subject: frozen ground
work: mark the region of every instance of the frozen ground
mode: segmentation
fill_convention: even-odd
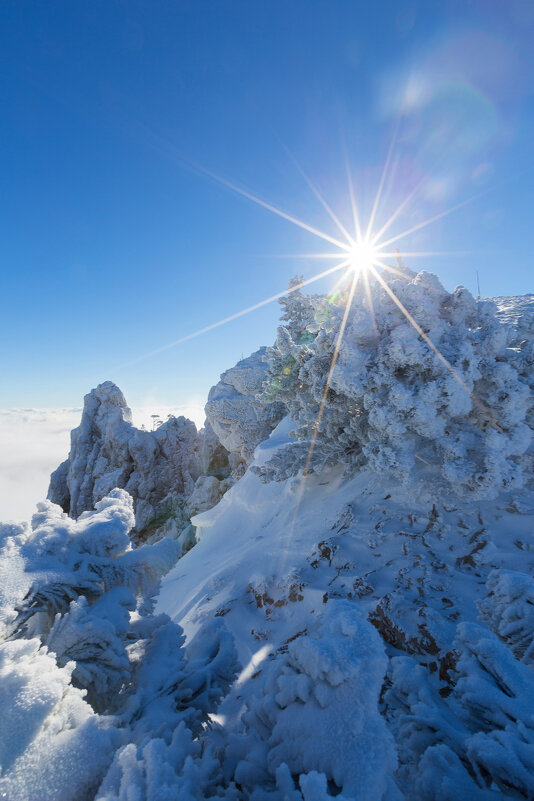
[[[344,310],[343,301],[295,294],[285,301],[276,344],[225,372],[207,407],[210,424],[202,434],[174,438],[188,423],[169,423],[156,437],[140,433],[122,419],[126,403],[115,386],[104,384],[86,397],[86,411],[61,479],[71,503],[81,503],[75,520],[50,501],[41,504],[31,524],[0,526],[0,795],[12,801],[291,801],[508,801],[534,798],[534,499],[532,480],[533,380],[533,297],[498,299],[498,306],[476,302],[463,288],[448,294],[433,275],[407,273],[391,282],[396,296],[423,327],[416,332],[387,291],[373,285],[374,319],[364,302],[350,314],[328,393],[323,393]],[[145,498],[156,499],[154,524],[135,529]],[[189,482],[172,485],[173,469],[193,464]],[[159,486],[176,494],[162,517]],[[117,394],[121,403],[95,403]]]

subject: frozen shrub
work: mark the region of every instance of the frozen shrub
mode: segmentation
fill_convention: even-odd
[[[98,503],[94,512],[85,512],[75,522],[51,502],[39,503],[39,510],[32,520],[32,530],[21,548],[21,553],[26,561],[26,571],[33,579],[29,592],[18,608],[18,615],[13,625],[18,634],[46,636],[54,623],[56,614],[71,612],[81,620],[82,612],[70,610],[70,604],[82,596],[91,604],[114,587],[126,587],[135,595],[145,595],[155,588],[159,580],[174,564],[180,553],[179,543],[164,539],[154,545],[132,548],[128,535],[134,524],[132,500],[124,490],[116,489]],[[102,613],[106,607],[103,602],[96,608]]]
[[[522,487],[525,455],[532,441],[532,430],[526,421],[532,403],[531,390],[518,367],[517,354],[507,347],[511,330],[497,319],[492,302],[476,302],[463,286],[448,294],[436,277],[424,272],[416,276],[399,276],[389,282],[392,291],[429,340],[421,336],[380,283],[371,280],[372,310],[363,292],[354,299],[326,396],[325,388],[348,296],[346,290],[332,302],[294,297],[286,306],[287,325],[279,329],[276,345],[269,351],[270,371],[264,386],[264,398],[283,402],[295,426],[295,442],[259,471],[265,480],[285,478],[303,469],[313,436],[317,433],[308,469],[319,472],[327,465],[343,463],[350,474],[363,467],[393,475],[403,482],[475,498],[493,496],[501,489]],[[325,401],[316,433],[323,396]]]
[[[494,570],[490,574],[486,584],[488,591],[488,597],[478,602],[478,606],[483,620],[508,646],[517,658],[524,662],[532,662],[534,658],[534,580],[526,574],[515,571],[499,570]]]
[[[153,616],[151,599],[161,577],[175,562],[181,549],[175,541],[161,540],[152,546],[132,547],[128,536],[134,522],[132,500],[124,490],[116,489],[98,503],[95,511],[82,513],[76,522],[50,502],[41,505],[30,527],[2,527],[2,552],[18,579],[2,593],[4,630],[12,639],[0,645],[0,793],[12,801],[87,801],[94,798],[105,775],[101,798],[131,799],[134,792],[145,799],[203,798],[204,788],[217,786],[221,764],[199,743],[203,730],[235,676],[237,661],[232,637],[219,619],[205,624],[185,648],[183,630],[165,615]],[[26,597],[20,601],[21,592],[30,584]],[[113,719],[96,713],[113,713]],[[18,602],[16,611],[8,606]]]
[[[150,613],[150,596],[157,588],[159,580],[174,564],[180,553],[179,543],[164,539],[154,545],[132,548],[128,535],[134,524],[132,500],[124,490],[116,489],[98,503],[94,512],[84,512],[75,522],[51,502],[42,503],[32,521],[32,530],[21,538],[19,550],[25,561],[25,575],[31,584],[24,600],[19,602],[7,630],[11,637],[39,637],[55,655],[60,667],[73,662],[72,681],[75,686],[87,690],[87,699],[97,712],[112,711],[120,702],[120,692],[131,681],[127,639],[131,638],[130,615],[138,606],[142,614]]]
[[[124,639],[129,627],[129,613],[135,609],[136,604],[133,595],[126,588],[118,587],[103,594],[91,607],[83,596],[71,603],[69,611],[64,615],[58,615],[46,641],[48,647],[55,655],[59,666],[63,666],[72,661],[76,663],[72,678],[77,687],[87,688],[90,705],[99,712],[110,709],[123,684],[130,679],[130,665]]]
[[[380,637],[371,625],[346,601],[332,601],[310,630],[289,643],[286,653],[265,666],[256,699],[249,701],[249,710],[243,717],[246,728],[244,739],[233,744],[227,757],[237,762],[235,780],[244,787],[263,786],[274,781],[278,769],[285,764],[293,776],[318,770],[347,797],[370,801],[398,797],[390,779],[397,763],[393,741],[378,710],[378,700],[387,661]],[[240,746],[245,754],[238,761]]]
[[[210,747],[203,748],[202,730],[235,677],[237,660],[232,637],[220,621],[215,621],[200,629],[187,648],[183,648],[184,640],[182,629],[163,615],[147,621],[140,620],[136,632],[137,669],[134,673],[131,693],[118,713],[118,717],[129,730],[129,743],[118,751],[97,796],[98,801],[128,801],[134,795],[140,801],[163,801],[191,799],[202,801],[221,783],[220,764],[213,756]]]
[[[411,796],[418,801],[451,801],[458,798],[469,798],[475,801],[489,801],[496,796],[503,799],[532,799],[534,792],[534,677],[530,669],[516,660],[510,650],[486,629],[474,624],[463,623],[458,626],[456,648],[458,656],[452,692],[439,695],[421,668],[410,657],[397,657],[392,660],[391,687],[385,698],[398,741],[401,745],[399,756],[402,766],[400,772],[401,783],[411,790]]]

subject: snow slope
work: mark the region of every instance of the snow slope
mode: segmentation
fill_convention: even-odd
[[[373,625],[382,636],[380,643],[382,680],[387,683],[387,658],[409,653],[413,671],[419,665],[437,697],[451,690],[458,622],[475,623],[481,619],[477,603],[488,597],[487,579],[502,570],[534,573],[534,505],[531,493],[519,493],[513,502],[506,495],[494,501],[473,502],[467,509],[441,499],[434,504],[414,501],[402,485],[366,472],[346,482],[338,469],[318,476],[264,485],[250,469],[216,507],[194,519],[201,540],[164,579],[158,600],[158,609],[169,614],[191,638],[207,620],[220,616],[234,638],[241,667],[238,680],[216,716],[224,725],[226,739],[243,730],[243,723],[268,677],[296,642],[304,642],[333,608],[328,626],[333,626],[337,605],[348,602],[361,621]],[[328,780],[335,781],[335,757],[340,747],[337,739],[317,728],[312,739],[324,757],[302,761],[295,755],[291,738],[304,735],[282,728],[275,758],[270,760],[270,774],[264,775],[251,768],[247,780],[265,785],[275,781],[276,769],[285,762],[293,775],[321,766]],[[368,750],[363,757],[371,762],[376,783],[356,798],[397,797],[385,780],[382,796],[379,778],[385,764],[390,765],[390,778],[396,773],[384,753],[377,762]],[[256,467],[272,456],[272,451],[285,445],[291,425],[287,418],[256,451]],[[415,780],[405,767],[416,758],[410,754],[396,783],[411,799]],[[439,798],[459,798],[461,784]],[[246,770],[239,762],[234,769],[242,778]],[[534,619],[530,618],[530,638],[534,637]],[[359,686],[356,695],[368,692],[365,686]],[[374,703],[375,713],[379,706],[378,691]],[[335,783],[346,793],[344,781]],[[465,792],[474,791],[466,781]]]
[[[0,715],[11,735],[0,755],[0,790],[12,801],[57,798],[98,801],[401,801],[493,801],[534,798],[534,651],[533,332],[530,298],[477,303],[463,287],[447,294],[435,276],[405,272],[385,287],[373,285],[373,314],[364,301],[348,316],[343,341],[337,346],[348,288],[335,300],[293,293],[287,301],[275,346],[229,370],[210,396],[212,424],[193,448],[199,476],[186,504],[198,542],[184,555],[178,531],[154,544],[133,545],[135,497],[110,485],[112,475],[145,476],[143,459],[130,473],[130,439],[139,435],[122,416],[123,399],[93,424],[87,414],[75,437],[71,462],[59,477],[95,493],[96,511],[85,508],[75,521],[50,501],[40,506],[30,526],[0,526],[0,619],[2,623]],[[175,490],[163,451],[149,462],[152,493]],[[225,477],[217,477],[217,429],[230,450]],[[393,294],[421,324],[416,330],[392,298]],[[96,393],[120,393],[113,385],[101,385]],[[88,777],[83,755],[95,769]]]

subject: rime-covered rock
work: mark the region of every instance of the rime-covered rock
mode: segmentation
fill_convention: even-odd
[[[405,273],[389,279],[389,288],[421,328],[415,329],[380,282],[371,282],[372,308],[362,292],[345,317],[346,285],[334,299],[292,292],[283,303],[283,325],[266,367],[263,349],[228,371],[210,394],[207,425],[192,443],[197,473],[170,447],[167,457],[159,432],[135,432],[122,396],[112,384],[90,393],[84,421],[73,437],[72,457],[55,473],[54,491],[67,510],[75,500],[77,520],[50,502],[40,505],[30,527],[0,526],[0,672],[6,685],[0,704],[9,731],[32,732],[27,741],[15,745],[0,736],[0,793],[22,787],[22,798],[77,798],[66,773],[72,768],[74,784],[93,760],[101,785],[82,796],[90,801],[332,801],[441,801],[534,799],[534,579],[532,476],[532,325],[525,317],[531,302],[478,303],[462,288],[447,293],[434,275]],[[117,480],[132,488],[138,518],[149,503],[154,513],[142,531],[145,544],[169,532],[173,539],[133,548],[128,537],[134,523],[133,502],[124,489],[113,489],[91,512],[79,510]],[[81,767],[55,749],[88,734],[87,759]],[[57,727],[54,688],[60,688],[71,728]],[[67,790],[55,791],[62,767]],[[152,474],[163,484],[150,490]],[[194,524],[202,534],[194,547]],[[47,724],[36,719],[43,708]]]
[[[208,421],[222,444],[231,454],[238,457],[247,464],[251,462],[254,451],[258,444],[266,439],[285,413],[284,407],[276,402],[259,401],[257,397],[261,391],[267,374],[266,348],[262,347],[250,356],[240,361],[233,367],[223,373],[219,382],[211,388],[205,409]]]
[[[134,500],[137,532],[142,532],[158,515],[163,526],[165,516],[171,516],[178,503],[190,494],[200,473],[200,439],[194,423],[184,417],[170,418],[154,431],[139,430],[132,424],[131,413],[122,393],[116,385],[107,380],[85,396],[81,425],[72,431],[69,458],[52,474],[47,498],[60,505],[73,517],[92,509],[97,502],[116,487],[125,488]]]

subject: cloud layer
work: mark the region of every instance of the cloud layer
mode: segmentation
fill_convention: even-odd
[[[31,519],[36,503],[46,497],[50,474],[68,455],[70,444],[70,431],[80,423],[82,408],[54,408],[50,409],[0,409],[0,521]],[[192,403],[181,407],[155,405],[132,408],[134,423],[138,426],[144,425],[151,430],[153,423],[152,415],[158,414],[164,421],[169,414],[189,416],[200,428],[205,418],[202,405]]]

